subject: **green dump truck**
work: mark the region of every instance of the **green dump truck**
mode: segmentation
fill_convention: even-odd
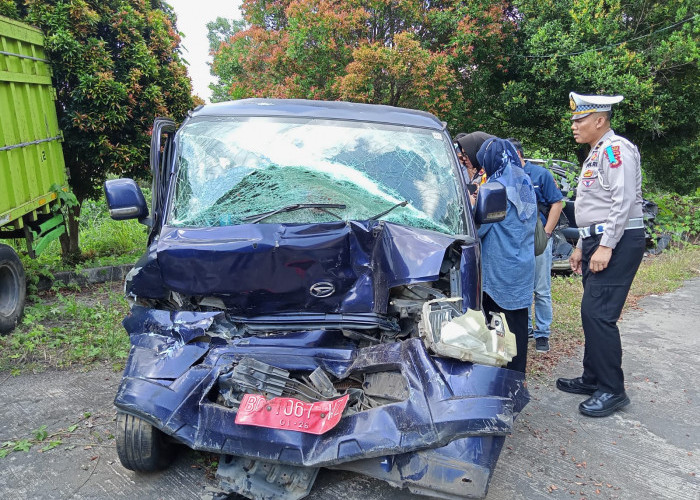
[[[0,16],[0,240],[24,240],[30,257],[35,257],[52,241],[65,232],[65,224],[60,209],[60,191],[67,191],[67,177],[61,144],[62,135],[58,127],[55,105],[55,91],[52,86],[50,66],[43,47],[44,38],[40,30],[25,24]],[[20,260],[13,246],[0,243],[0,334],[8,333],[15,327],[23,311],[26,295],[25,274]]]

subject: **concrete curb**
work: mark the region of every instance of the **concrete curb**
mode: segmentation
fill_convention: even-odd
[[[46,277],[42,276],[39,281],[37,287],[39,291],[49,290],[55,284],[65,286],[75,285],[82,286],[100,283],[118,281],[123,281],[128,272],[133,268],[133,264],[126,264],[124,265],[99,267],[97,268],[83,269],[79,271],[64,271],[54,273],[54,277],[53,281]]]

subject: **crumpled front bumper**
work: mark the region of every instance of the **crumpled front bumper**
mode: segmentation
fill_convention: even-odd
[[[336,330],[317,330],[223,340],[219,337],[203,337],[217,313],[171,313],[135,307],[124,323],[131,336],[132,347],[115,403],[118,409],[141,417],[178,441],[194,449],[301,467],[331,466],[361,472],[421,491],[421,477],[434,482],[436,475],[460,477],[459,470],[475,469],[485,490],[505,437],[512,429],[513,419],[528,402],[529,396],[523,385],[524,375],[510,370],[431,356],[419,339],[359,348]],[[343,417],[335,428],[321,435],[235,424],[236,411],[216,403],[211,396],[219,376],[244,356],[293,372],[310,372],[319,367],[341,380],[354,375],[383,371],[399,371],[407,381],[408,395],[407,399]],[[447,459],[453,460],[452,466],[444,466]]]

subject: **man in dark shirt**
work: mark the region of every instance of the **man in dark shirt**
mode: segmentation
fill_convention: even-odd
[[[551,234],[557,224],[564,205],[563,196],[549,170],[525,161],[521,142],[513,138],[507,139],[513,144],[520,158],[522,166],[531,179],[536,195],[538,206],[538,215],[542,220],[545,231],[549,239],[545,250],[535,258],[535,286],[534,291],[535,327],[533,331],[531,306],[528,310],[529,328],[529,334],[535,338],[535,351],[541,353],[550,351],[549,338],[552,319],[551,280],[552,252]],[[548,215],[543,214],[548,210]]]

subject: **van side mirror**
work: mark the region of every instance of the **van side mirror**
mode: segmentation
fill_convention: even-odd
[[[505,186],[497,182],[491,182],[480,186],[474,210],[475,224],[479,224],[493,223],[501,221],[505,218],[507,207],[507,198]]]
[[[105,196],[111,219],[118,220],[137,219],[142,223],[149,226],[150,220],[148,217],[148,208],[143,194],[140,188],[133,179],[126,178],[121,179],[107,180],[104,185]]]

